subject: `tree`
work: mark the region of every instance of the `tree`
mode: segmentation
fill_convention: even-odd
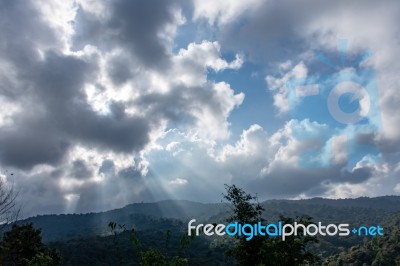
[[[263,222],[265,221],[262,216],[263,207],[258,202],[257,197],[248,194],[243,190],[234,185],[225,185],[226,193],[223,197],[231,204],[232,212],[230,216],[227,220],[227,222],[237,222],[240,224],[256,224],[258,221]],[[259,236],[254,236],[249,242],[243,237],[237,237],[237,244],[232,248],[227,251],[227,255],[234,257],[240,265],[257,265],[262,261],[259,256],[257,256],[262,245],[265,240],[265,237]]]
[[[297,236],[292,235],[285,238],[285,242],[280,239],[282,238],[277,237],[266,239],[262,244],[259,251],[260,257],[269,262],[264,265],[308,265],[319,262],[320,259],[318,255],[308,250],[308,247],[317,242],[318,242],[315,237],[305,236],[301,230],[299,231]],[[307,226],[312,223],[312,218],[307,216],[303,217],[289,218],[291,217],[280,216],[280,221],[284,224],[291,224],[295,223]]]
[[[350,265],[371,265],[375,266],[384,265],[400,265],[400,230],[399,226],[400,222],[400,214],[396,214],[384,223],[384,236],[374,237],[366,241],[361,244],[352,246],[339,254],[329,257],[325,260],[323,265],[335,266]]]
[[[140,241],[136,234],[135,230],[133,228],[131,231],[131,239],[134,245],[139,258],[139,265],[144,266],[188,266],[188,259],[180,256],[180,255],[172,257],[162,253],[159,249],[151,247],[146,250],[143,249]],[[180,242],[179,253],[180,253],[189,246],[191,240],[193,240],[194,236],[191,237],[186,235],[183,235]],[[169,236],[170,232],[167,230],[166,239],[166,248],[168,248]]]
[[[61,259],[56,250],[50,249],[42,243],[41,231],[33,227],[32,224],[22,225],[13,224],[12,229],[4,234],[3,239],[0,243],[0,265],[19,266],[54,266],[61,265]]]
[[[257,197],[247,193],[242,189],[234,185],[229,186],[225,184],[225,187],[227,194],[223,195],[224,199],[228,200],[228,202],[232,204],[233,209],[233,213],[231,215],[227,220],[228,222],[232,222],[236,221],[241,224],[250,223],[248,224],[256,223],[259,221],[263,222],[264,220],[262,216],[262,212],[264,209],[258,202]]]
[[[272,237],[256,235],[250,240],[246,240],[246,236],[236,236],[237,240],[236,244],[228,250],[228,254],[236,259],[239,265],[296,265],[311,264],[318,261],[318,256],[306,249],[309,245],[317,241],[315,237],[304,236],[302,233],[295,236],[286,237],[285,242],[278,237]],[[258,201],[257,197],[247,193],[242,189],[234,185],[225,185],[226,193],[223,197],[229,202],[233,212],[227,220],[229,222],[237,222],[240,224],[256,224],[260,222],[264,224],[265,220],[262,216],[264,209]],[[312,221],[312,217],[298,217],[294,219],[287,217],[281,216],[280,219],[284,225],[285,224],[297,222],[299,224],[309,225]]]
[[[131,240],[135,249],[138,259],[139,265],[146,266],[184,266],[188,265],[188,259],[183,256],[185,250],[189,247],[192,240],[194,239],[194,235],[188,237],[185,233],[181,238],[177,256],[169,256],[168,253],[170,239],[171,235],[171,231],[167,229],[166,236],[165,249],[163,253],[160,248],[152,247],[144,249],[140,240],[134,228],[131,228]],[[121,225],[115,222],[111,221],[108,225],[110,229],[112,234],[114,234],[114,242],[118,233],[122,233],[126,231],[125,224]]]
[[[17,220],[17,219],[19,212],[19,208],[17,208],[16,201],[15,201],[18,194],[19,193],[15,192],[14,187],[7,184],[4,179],[0,176],[0,223],[1,227],[0,229],[2,229],[9,224]]]

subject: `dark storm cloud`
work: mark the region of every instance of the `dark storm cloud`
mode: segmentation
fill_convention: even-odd
[[[166,118],[172,121],[177,122],[182,122],[191,123],[194,119],[194,117],[187,113],[186,110],[190,110],[193,106],[189,106],[196,101],[201,101],[201,99],[194,96],[194,94],[189,93],[190,88],[187,88],[180,86],[173,87],[168,93],[151,92],[153,93],[144,94],[139,98],[134,103],[141,107],[143,111],[153,117],[159,117]],[[197,90],[198,94],[200,94],[202,90],[201,88],[194,89],[192,88],[194,93]]]
[[[160,117],[181,121],[182,110],[187,107],[186,99],[178,94],[184,90],[174,90],[170,96],[164,97],[155,95],[144,97],[140,107],[155,106],[157,110],[150,112],[151,120],[147,117],[126,115],[124,102],[109,101],[109,113],[100,115],[92,110],[83,91],[85,84],[93,81],[98,73],[98,59],[95,55],[89,58],[82,58],[61,53],[57,47],[60,43],[54,30],[46,24],[36,8],[28,2],[2,2],[2,44],[0,48],[3,58],[15,73],[14,79],[3,74],[2,94],[12,97],[16,104],[24,104],[23,110],[13,115],[13,123],[2,128],[0,135],[0,159],[8,165],[28,169],[38,164],[58,164],[64,159],[68,149],[77,143],[124,153],[141,150],[149,141],[149,133],[152,126],[156,126]],[[75,45],[81,48],[87,44],[93,44],[100,49],[119,48],[128,53],[112,59],[107,66],[108,75],[117,86],[133,78],[133,72],[130,65],[132,61],[142,66],[155,66],[160,67],[170,59],[168,43],[160,35],[167,25],[173,23],[175,19],[173,11],[178,1],[132,1],[120,0],[106,3],[109,16],[102,19],[80,7],[74,26],[76,33],[74,37]],[[184,4],[186,9],[190,5]]]
[[[31,119],[10,127],[6,128],[2,127],[0,133],[0,158],[3,163],[7,165],[14,166],[27,169],[37,164],[45,163],[52,164],[56,164],[60,162],[70,145],[70,140],[60,136],[58,131],[49,127],[49,121],[37,120]]]
[[[131,66],[131,65],[128,58],[120,56],[118,56],[108,61],[107,69],[107,73],[110,78],[114,84],[118,86],[123,84],[129,80],[130,79],[134,78],[134,71],[132,71]]]
[[[49,173],[42,172],[38,174],[24,174],[22,171],[14,175],[15,187],[19,192],[18,202],[21,204],[21,213],[24,217],[47,213],[62,213],[65,209],[65,203],[64,194],[58,185],[59,179],[52,175],[59,175],[53,172]]]
[[[175,23],[174,8],[183,6],[187,10],[191,4],[187,3],[182,4],[181,1],[171,0],[162,1],[158,0],[143,1],[137,0],[118,0],[105,3],[108,14],[107,19],[99,18],[94,14],[81,8],[78,12],[75,26],[76,32],[74,46],[80,50],[84,45],[95,43],[101,48],[107,49],[111,47],[120,46],[131,52],[131,54],[142,65],[146,67],[155,67],[161,69],[168,66],[170,58],[169,44],[166,41],[160,34],[165,32],[166,25]]]
[[[77,170],[77,174],[81,173],[86,176],[81,178],[75,177],[85,183],[74,187],[64,187],[60,186],[60,180],[63,170],[59,169],[49,172],[43,171],[37,174],[33,174],[25,175],[22,171],[14,175],[16,184],[16,188],[22,196],[18,198],[18,202],[22,204],[22,218],[39,214],[55,214],[69,212],[83,213],[113,209],[124,205],[128,203],[142,201],[154,201],[154,197],[149,189],[145,187],[143,179],[119,176],[111,170],[103,182],[88,182],[85,171],[90,169],[82,170],[88,167],[86,162],[79,160],[72,164],[72,169]],[[72,208],[68,206],[69,202],[64,197],[70,193],[77,196],[76,206]]]
[[[102,171],[105,175],[104,181],[100,183],[88,182],[73,190],[79,197],[76,207],[75,212],[80,213],[113,209],[116,206],[122,206],[128,203],[143,201],[155,200],[146,184],[139,171],[134,167],[129,167],[122,169],[119,171],[115,171],[114,166],[114,162],[110,160],[105,160],[102,164]]]
[[[109,174],[114,172],[115,170],[115,166],[113,161],[108,159],[109,160],[104,160],[101,165],[99,169],[99,173]]]
[[[329,168],[311,169],[294,168],[283,165],[278,165],[272,169],[270,173],[264,175],[260,178],[255,180],[247,180],[242,177],[234,177],[234,183],[242,184],[243,186],[248,188],[252,191],[257,191],[260,196],[270,198],[276,197],[280,198],[295,197],[302,193],[308,196],[308,197],[319,196],[329,191],[330,187],[328,185],[345,183],[350,184],[360,184],[371,178],[373,173],[373,169],[368,167],[354,169],[351,171],[344,169],[343,166],[333,166]]]
[[[0,140],[6,148],[0,152],[5,161],[13,166],[28,167],[40,163],[54,163],[59,162],[71,142],[81,142],[121,152],[129,152],[142,149],[149,139],[148,135],[150,128],[148,121],[143,118],[126,116],[123,103],[111,103],[109,115],[100,115],[94,112],[88,104],[82,89],[85,81],[90,78],[91,70],[87,63],[75,57],[59,55],[50,52],[44,61],[37,64],[36,68],[32,69],[31,86],[32,91],[30,96],[34,103],[27,112],[14,117],[17,123],[0,133]]]
[[[173,22],[173,17],[172,8],[173,1],[161,1],[157,0],[143,1],[120,0],[114,2],[111,8],[112,16],[109,23],[110,30],[116,31],[115,37],[125,45],[127,49],[131,49],[133,53],[141,62],[147,66],[155,66],[165,61],[168,57],[168,53],[166,47],[163,43],[158,35],[166,24]]]
[[[353,19],[352,14],[360,14],[365,15],[365,20],[370,15],[375,15],[370,12],[376,12],[375,1],[371,0],[367,1],[344,1],[346,0],[334,1],[302,0],[296,1],[285,0],[281,1],[261,1],[260,5],[252,12],[244,12],[235,19],[225,24],[220,25],[217,39],[225,49],[230,49],[233,51],[242,51],[247,54],[249,59],[261,63],[272,63],[278,61],[283,62],[286,60],[296,58],[305,51],[316,48],[320,37],[333,29],[325,28],[324,19],[331,19],[335,15],[338,24],[347,23]],[[385,1],[382,5],[394,10],[398,9],[397,5],[392,1]],[[346,13],[350,17],[343,17]]]
[[[126,115],[124,103],[118,102],[111,102],[109,115],[101,115],[93,111],[87,100],[83,89],[86,82],[91,82],[97,70],[97,63],[96,58],[84,59],[59,53],[54,49],[50,49],[44,52],[43,57],[38,57],[37,48],[48,41],[49,36],[53,36],[51,28],[44,26],[42,21],[35,18],[34,9],[17,2],[6,6],[3,2],[3,9],[10,9],[10,14],[5,13],[2,18],[1,29],[8,29],[2,34],[5,38],[1,40],[0,54],[4,55],[3,60],[12,70],[8,75],[14,75],[13,86],[9,88],[2,86],[2,95],[14,102],[23,106],[22,111],[13,115],[13,123],[2,127],[0,134],[0,159],[6,164],[27,169],[35,165],[45,163],[54,165],[60,162],[63,158],[71,144],[81,143],[93,146],[127,153],[142,149],[150,139],[148,135],[152,125],[145,118]],[[25,28],[32,28],[34,33],[37,29],[42,29],[43,33],[33,36]],[[12,31],[8,28],[15,25],[13,36],[4,36]],[[25,6],[32,13],[32,17],[27,18]],[[22,37],[17,34],[20,29],[22,34],[28,34]]]
[[[290,141],[291,136],[289,132],[281,132],[279,136],[279,142],[277,142],[276,135],[268,137],[265,131],[260,127],[247,131],[241,139],[241,143],[235,145],[240,149],[249,150],[252,152],[245,153],[236,151],[231,154],[227,153],[224,169],[226,169],[232,177],[232,182],[241,186],[250,191],[254,191],[264,198],[272,198],[276,197],[280,198],[295,197],[302,194],[310,197],[324,195],[334,186],[341,184],[362,184],[373,177],[376,172],[374,167],[362,166],[349,170],[346,162],[322,168],[309,168],[299,167],[294,156],[301,150],[300,146],[296,146],[294,142]]]
[[[348,171],[348,170],[341,171],[340,175],[335,179],[332,181],[341,182],[346,182],[356,184],[361,183],[369,179],[372,175],[372,169],[368,167],[363,167],[365,168],[357,168],[352,171]]]
[[[79,179],[84,179],[89,178],[93,176],[93,171],[87,167],[84,161],[79,159],[72,162],[72,168],[70,172],[70,176]]]
[[[204,110],[209,109],[209,111],[217,117],[224,113],[224,104],[223,100],[213,88],[212,89],[213,84],[205,84],[202,86],[187,86],[183,84],[174,84],[168,92],[152,92],[143,94],[135,100],[135,105],[139,106],[148,116],[153,118],[160,117],[167,119],[172,122],[178,122],[185,125],[194,125],[197,119],[193,113],[200,113]]]
[[[72,37],[72,50],[82,50],[86,44],[95,44],[104,49],[110,48],[110,43],[111,41],[105,31],[106,31],[107,26],[105,25],[105,21],[89,11],[90,10],[85,10],[80,6],[77,11],[73,25],[74,25],[74,34]]]
[[[222,45],[226,48],[234,50],[242,50],[247,54],[251,60],[264,63],[269,61],[284,60],[281,58],[288,58],[298,55],[300,51],[304,50],[306,44],[302,38],[303,32],[302,26],[308,21],[313,20],[313,17],[303,15],[308,12],[307,6],[300,3],[305,1],[298,1],[294,3],[290,1],[265,1],[258,9],[251,13],[245,13],[237,20],[235,20],[228,24],[221,26],[221,33],[218,38]],[[312,12],[320,5],[316,2]]]
[[[44,21],[37,9],[30,1],[14,0],[16,1],[0,1],[0,65],[3,65],[7,71],[0,71],[0,94],[11,99],[16,99],[20,94],[24,93],[28,90],[27,86],[18,86],[20,82],[19,75],[29,75],[32,68],[35,67],[36,62],[39,58],[38,47],[47,48],[58,46],[59,42],[56,35],[48,26]],[[13,75],[16,71],[17,76]]]
[[[31,93],[33,89],[28,84],[28,79],[31,74],[38,66],[39,55],[37,51],[37,46],[42,46],[46,48],[58,43],[56,36],[43,21],[37,9],[28,1],[0,1],[1,16],[0,31],[0,50],[1,60],[0,64],[5,66],[8,71],[2,71],[0,75],[0,91],[1,95],[14,104],[14,102],[23,104],[24,110],[19,120],[8,126],[1,128],[0,135],[0,159],[6,164],[19,166],[23,168],[29,167],[35,164],[44,162],[57,163],[63,155],[69,145],[69,141],[56,134],[57,132],[51,129],[44,130],[49,122],[35,115],[34,105],[29,102],[24,102],[24,95]]]
[[[118,176],[129,179],[130,178],[134,178],[132,179],[139,178],[140,180],[141,176],[141,173],[134,167],[129,167],[124,169],[123,169],[118,172]]]

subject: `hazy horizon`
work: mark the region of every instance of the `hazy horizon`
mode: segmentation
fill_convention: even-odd
[[[31,218],[38,216],[47,215],[59,215],[63,214],[67,215],[72,214],[79,214],[77,215],[83,214],[100,213],[112,211],[122,209],[131,205],[138,204],[154,204],[171,201],[172,202],[176,201],[177,202],[187,202],[203,204],[207,205],[208,204],[227,204],[227,202],[220,201],[216,202],[196,201],[184,199],[161,199],[154,201],[141,201],[128,203],[124,205],[120,206],[116,206],[115,208],[99,210],[94,210],[87,212],[70,212],[48,213],[39,213],[23,216],[18,217],[18,220],[23,220]],[[293,199],[277,198],[263,200],[259,200],[260,203],[270,202],[277,201],[304,201],[317,199],[330,200],[355,200],[364,198],[373,199],[389,197],[396,197],[400,198],[400,195],[384,195],[372,197],[364,196],[349,198],[330,198],[318,197]],[[24,213],[23,205],[21,211]]]

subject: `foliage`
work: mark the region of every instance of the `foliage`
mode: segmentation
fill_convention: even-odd
[[[22,224],[31,223],[37,228],[42,228],[43,242],[62,241],[72,239],[94,237],[98,235],[105,235],[109,233],[104,226],[104,222],[113,220],[125,225],[132,225],[138,230],[150,230],[152,225],[149,216],[154,221],[161,219],[167,219],[171,221],[187,221],[194,218],[199,222],[207,223],[222,222],[226,221],[228,206],[224,204],[208,204],[177,200],[149,203],[135,203],[119,209],[99,213],[77,214],[41,215],[17,222]],[[281,215],[289,217],[308,215],[319,221],[326,223],[347,223],[357,226],[365,223],[376,224],[389,217],[392,213],[400,211],[400,196],[387,196],[375,198],[341,199],[337,200],[316,198],[304,200],[270,200],[260,203],[268,215],[268,222],[276,222]],[[328,255],[339,252],[341,248],[346,248],[363,242],[358,238],[342,238],[338,239],[328,238],[320,244]]]
[[[267,263],[262,263],[265,265],[295,265],[312,264],[319,261],[319,256],[315,253],[309,250],[310,246],[319,241],[314,237],[306,236],[305,237],[301,231],[297,236],[287,236],[283,242],[280,238],[269,238],[265,240],[260,248],[259,254]],[[287,217],[281,216],[282,224],[291,224],[295,223],[307,226],[312,223],[312,217],[298,217],[295,219]]]
[[[384,237],[376,236],[360,245],[353,246],[337,255],[329,257],[324,261],[324,265],[334,266],[351,265],[364,265],[383,266],[400,265],[400,214],[395,215],[383,226],[384,230]]]
[[[239,265],[300,265],[314,263],[318,261],[318,256],[307,249],[310,244],[317,242],[316,237],[310,237],[299,234],[296,236],[290,236],[283,242],[279,237],[270,238],[266,236],[255,235],[250,241],[246,240],[246,236],[237,236],[237,242],[235,246],[228,250],[228,254],[236,259]],[[241,224],[255,224],[259,222],[266,222],[262,215],[264,208],[258,202],[256,197],[248,194],[243,190],[234,185],[226,185],[226,195],[223,196],[232,205],[232,212],[226,221],[231,222],[236,221]],[[296,222],[306,226],[311,223],[311,217],[303,217],[294,219],[282,216],[280,218],[283,224]]]
[[[21,226],[14,224],[11,230],[5,233],[3,239],[0,243],[0,259],[1,265],[20,266],[56,266],[61,264],[61,260],[59,255],[54,249],[50,249],[42,243],[41,234],[40,230],[34,229],[32,224],[24,225]]]
[[[239,196],[230,200],[244,204],[205,204],[186,201],[166,201],[151,203],[135,203],[120,209],[99,213],[58,215],[41,215],[18,223],[33,222],[36,228],[43,228],[42,234],[44,243],[59,250],[63,260],[63,265],[139,265],[138,253],[131,241],[132,232],[123,228],[135,227],[135,233],[141,244],[145,260],[166,257],[172,260],[176,257],[187,258],[190,265],[234,265],[233,257],[224,256],[228,249],[230,255],[240,240],[230,237],[197,237],[193,241],[180,238],[186,232],[188,219],[196,218],[198,223],[222,223],[237,213],[236,220],[249,221],[264,221],[264,217],[268,217],[268,223],[274,223],[281,220],[287,224],[300,219],[304,223],[313,222],[306,215],[312,216],[314,220],[324,223],[348,223],[353,226],[381,224],[385,229],[391,227],[382,223],[400,211],[400,197],[390,196],[374,198],[342,199],[335,200],[318,198],[303,200],[269,200],[258,204],[257,198],[247,194],[239,188],[232,187],[231,194]],[[343,263],[334,265],[370,265],[378,262],[385,265],[398,265],[399,243],[394,232],[388,240],[386,237],[373,239],[354,236],[342,237],[334,236],[318,237],[319,243],[315,244],[307,238],[287,238],[284,243],[278,239],[262,237],[254,250],[249,249],[245,254],[253,254],[255,258],[269,256],[270,260],[279,261],[281,265],[290,265],[288,259],[294,256],[289,254],[292,250],[301,255],[300,260],[311,261],[315,259],[310,254],[317,254],[325,259],[327,263]],[[46,265],[46,256],[38,254],[32,261],[33,265]],[[116,220],[122,225],[114,223],[112,233],[104,227],[105,221]],[[184,252],[180,251],[182,244],[187,245]],[[393,262],[390,264],[384,264],[383,259]],[[285,217],[298,217],[291,220],[285,220]],[[227,215],[227,210],[231,210],[231,216]],[[257,203],[262,209],[257,209]],[[235,212],[236,205],[239,209]],[[260,261],[255,260],[255,265]]]
[[[188,259],[180,256],[189,245],[190,245],[190,241],[193,240],[194,236],[188,237],[185,233],[180,240],[179,255],[171,257],[163,253],[160,249],[153,247],[146,249],[148,250],[143,249],[141,242],[134,229],[131,229],[131,240],[135,248],[138,258],[140,265],[145,266],[184,266],[188,265]],[[108,226],[115,237],[117,233],[117,223],[113,222],[109,222]],[[168,229],[166,233],[166,238],[165,249],[168,250],[171,235],[171,231]],[[126,232],[125,224],[121,225],[118,225],[119,229],[123,232]]]
[[[106,265],[122,265],[127,266],[139,264],[139,255],[133,243],[132,233],[129,229],[112,235],[100,237],[100,236],[76,239],[51,243],[51,246],[58,249],[63,259],[63,265],[67,266]],[[151,249],[160,251],[158,253],[173,260],[177,257],[187,259],[190,265],[232,265],[232,263],[226,262],[224,256],[224,251],[221,247],[210,248],[210,239],[202,237],[197,237],[190,241],[190,246],[181,250],[181,241],[186,242],[182,237],[184,230],[183,223],[180,224],[170,225],[161,221],[155,220],[153,223],[155,227],[151,230],[135,230],[135,235],[139,241],[143,251],[146,252],[146,259],[153,256]],[[166,233],[168,227],[171,231],[168,246],[166,242]],[[176,263],[174,265],[183,265]]]
[[[257,200],[257,197],[246,193],[241,189],[234,185],[228,186],[230,185],[225,185],[226,192],[227,194],[223,196],[233,207],[231,216],[226,221],[231,222],[237,221],[239,223],[243,224],[247,223],[252,224],[256,223],[259,221],[263,222],[264,220],[262,216],[261,216],[264,209]]]
[[[218,265],[218,262],[223,260],[223,250],[219,249],[216,251],[210,250],[208,241],[194,239],[190,237],[184,232],[185,226],[182,222],[172,219],[157,219],[147,216],[135,216],[141,223],[152,224],[151,230],[127,230],[125,224],[121,225],[115,222],[108,222],[109,236],[105,237],[92,237],[52,243],[52,246],[60,250],[63,258],[63,265],[135,265],[139,264],[144,265],[188,265],[189,257],[191,261],[191,265]]]

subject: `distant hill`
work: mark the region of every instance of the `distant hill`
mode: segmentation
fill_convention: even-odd
[[[224,203],[209,204],[180,200],[169,200],[151,203],[138,203],[130,204],[122,208],[99,213],[77,214],[47,215],[41,215],[18,221],[22,223],[32,223],[36,227],[42,229],[43,240],[47,242],[99,235],[108,235],[107,225],[111,220],[121,224],[125,224],[128,229],[134,227],[139,230],[145,230],[151,228],[151,221],[160,219],[183,222],[194,218],[202,222],[220,222],[226,219],[230,207]],[[373,198],[363,197],[355,199],[332,199],[316,198],[300,200],[269,200],[262,203],[266,210],[265,215],[268,221],[276,221],[281,214],[292,217],[306,215],[313,217],[317,221],[342,223],[347,222],[356,225],[368,223],[373,224],[379,223],[391,214],[400,212],[400,196],[384,196]]]
[[[308,215],[314,218],[314,220],[319,220],[327,222],[331,222],[342,223],[347,222],[358,225],[366,222],[379,223],[382,219],[390,214],[400,212],[400,196],[383,196],[373,198],[363,197],[352,199],[331,199],[317,198],[297,200],[271,200],[263,202],[263,205],[267,212],[267,216],[274,220],[280,215],[295,216]]]
[[[273,204],[277,202],[291,202],[291,203],[295,202],[302,205],[325,205],[335,207],[352,207],[369,208],[380,209],[395,212],[400,211],[400,196],[383,196],[377,197],[372,198],[366,197],[353,198],[341,199],[329,199],[316,197],[316,198],[296,200],[273,200],[264,202],[268,204]]]
[[[109,233],[107,226],[110,221],[114,221],[120,224],[124,224],[129,228],[134,227],[139,230],[144,230],[151,227],[151,220],[161,219],[159,218],[181,221],[185,221],[194,218],[198,220],[206,221],[211,217],[224,211],[224,204],[206,204],[188,201],[178,200],[167,200],[153,203],[138,203],[130,204],[122,208],[98,213],[76,214],[44,215],[40,215],[19,221],[19,223],[32,223],[37,228],[41,228],[43,239],[46,242],[71,239],[81,237],[101,235],[105,235]]]

